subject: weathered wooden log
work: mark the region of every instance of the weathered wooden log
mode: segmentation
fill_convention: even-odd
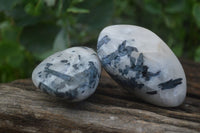
[[[182,60],[188,82],[188,92],[186,100],[181,106],[173,108],[165,108],[152,105],[134,97],[116,83],[103,71],[100,83],[96,93],[88,99],[79,103],[68,103],[64,100],[49,96],[33,86],[32,81],[28,79],[17,80],[10,83],[0,85],[0,132],[5,133],[11,132],[16,133],[28,132],[29,133],[42,133],[47,132],[51,133],[58,132],[58,133],[65,132],[79,133],[86,132],[86,133],[93,132],[118,132],[116,133],[149,132],[177,132],[200,133],[200,64],[194,63],[190,61]]]

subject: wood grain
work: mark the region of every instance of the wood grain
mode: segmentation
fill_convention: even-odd
[[[134,133],[132,132],[140,133],[147,132],[145,133],[175,132],[200,133],[200,64],[185,60],[181,60],[186,73],[188,88],[188,92],[186,100],[181,106],[174,108],[169,108],[159,107],[145,102],[132,96],[125,90],[116,83],[103,71],[100,83],[95,94],[85,101],[77,103],[69,103],[64,100],[49,96],[33,86],[32,81],[28,79],[17,80],[10,83],[0,85],[0,132],[5,133],[13,132],[14,133],[42,133],[46,132],[53,133],[66,133],[70,132],[75,133],[104,132],[109,133],[113,132],[120,133]]]

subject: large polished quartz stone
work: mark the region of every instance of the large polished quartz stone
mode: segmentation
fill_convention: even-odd
[[[109,26],[103,29],[100,34],[98,39],[97,50],[98,55],[102,64],[102,65],[112,78],[133,94],[138,97],[150,103],[160,106],[168,107],[172,107],[180,105],[184,101],[186,94],[186,80],[184,71],[178,59],[170,49],[156,34],[149,30],[138,26],[128,25],[112,25],[114,26]]]
[[[35,86],[47,93],[58,97],[67,99],[69,101],[80,101],[87,98],[88,97],[95,92],[96,88],[98,84],[101,71],[101,65],[96,53],[91,49],[86,47],[73,47],[56,53],[50,56],[40,63],[34,70],[32,74],[32,80]]]

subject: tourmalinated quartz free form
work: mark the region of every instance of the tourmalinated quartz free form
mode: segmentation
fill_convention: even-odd
[[[98,84],[101,71],[101,65],[98,58],[96,54],[92,49],[85,47],[73,47],[56,53],[47,58],[38,65],[34,70],[32,74],[32,80],[35,86],[39,88],[45,92],[51,95],[58,96],[56,97],[64,98],[70,101],[80,101],[85,99],[95,92],[96,89]]]
[[[111,77],[125,88],[136,96],[150,103],[160,106],[168,107],[172,107],[180,105],[184,101],[186,94],[186,80],[184,71],[178,59],[166,44],[155,34],[149,30],[138,26],[126,25],[112,25],[114,26],[109,26],[103,29],[100,34],[98,40],[97,48],[97,52],[103,67],[109,73]]]

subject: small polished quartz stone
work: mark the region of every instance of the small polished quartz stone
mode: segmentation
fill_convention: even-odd
[[[170,49],[156,34],[149,30],[138,26],[128,25],[112,25],[114,26],[109,26],[103,29],[100,34],[98,40],[97,48],[97,52],[103,67],[109,73],[111,77],[125,88],[130,92],[136,96],[150,103],[160,106],[168,107],[172,107],[180,105],[184,101],[186,94],[186,80],[184,71],[178,59]]]
[[[85,47],[74,47],[58,52],[50,56],[40,63],[34,70],[32,74],[32,80],[35,86],[39,88],[45,92],[51,95],[66,99],[69,101],[79,101],[83,100],[87,98],[94,93],[96,89],[98,84],[101,71],[101,65],[97,55],[92,49]]]

